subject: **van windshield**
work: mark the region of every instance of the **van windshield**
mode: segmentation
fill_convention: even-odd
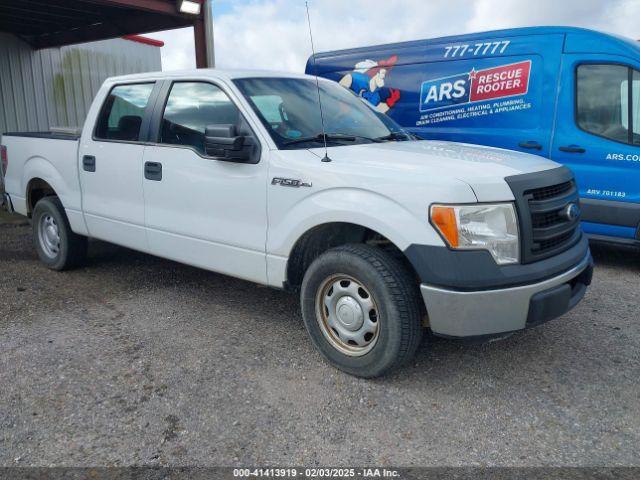
[[[248,100],[275,142],[279,149],[311,148],[323,144],[325,140],[331,146],[378,142],[413,140],[413,136],[405,131],[391,119],[385,115],[376,111],[363,100],[348,90],[335,83],[324,80],[319,81],[320,95],[324,125],[324,136],[322,125],[318,91],[315,80],[303,78],[277,78],[253,78],[237,79],[233,81]]]

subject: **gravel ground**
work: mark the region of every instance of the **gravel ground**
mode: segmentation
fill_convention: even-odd
[[[489,344],[473,347],[427,336],[413,365],[386,378],[370,381],[353,378],[325,365],[306,337],[295,296],[98,242],[91,244],[88,266],[75,272],[53,273],[40,265],[32,248],[29,226],[0,219],[0,433],[0,465],[201,465],[383,465],[406,466],[445,465],[577,465],[640,465],[640,306],[637,295],[640,278],[640,253],[600,248],[593,251],[597,266],[593,285],[582,303],[569,314],[541,327]]]

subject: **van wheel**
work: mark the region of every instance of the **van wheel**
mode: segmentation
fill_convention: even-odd
[[[379,248],[361,244],[341,246],[328,251],[316,259],[306,271],[301,288],[301,306],[305,325],[314,344],[326,359],[334,366],[352,375],[368,378],[380,376],[412,360],[422,338],[422,328],[418,290],[415,281],[405,267],[396,259]]]
[[[64,209],[60,201],[57,197],[52,196],[43,198],[37,202],[32,215],[32,222],[34,243],[40,259],[49,269],[61,271],[74,268],[79,266],[84,262],[87,252],[87,238],[72,232]]]

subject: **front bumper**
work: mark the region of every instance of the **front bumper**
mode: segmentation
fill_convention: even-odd
[[[582,299],[591,280],[593,269],[593,260],[588,250],[586,256],[576,265],[565,272],[540,282],[505,288],[470,291],[453,290],[424,284],[420,287],[427,310],[431,329],[435,334],[450,337],[477,337],[498,335],[538,325],[566,313]]]

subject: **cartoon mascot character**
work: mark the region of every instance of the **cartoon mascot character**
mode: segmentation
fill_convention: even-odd
[[[394,66],[397,61],[397,55],[394,55],[385,60],[375,61],[368,59],[360,62],[355,65],[354,71],[344,76],[339,82],[344,87],[350,89],[360,96],[364,98],[377,108],[380,112],[385,113],[396,104],[400,97],[400,90],[390,88],[384,89],[386,75]]]

